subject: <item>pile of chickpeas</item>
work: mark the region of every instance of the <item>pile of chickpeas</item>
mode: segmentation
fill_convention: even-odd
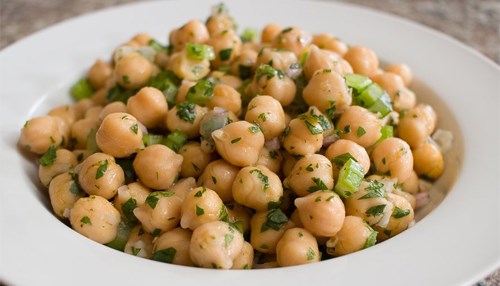
[[[54,214],[81,234],[95,241],[136,256],[179,265],[224,269],[266,268],[311,263],[356,252],[397,235],[414,223],[414,210],[419,206],[419,179],[435,180],[443,173],[443,155],[430,136],[436,131],[437,115],[430,105],[416,102],[416,94],[411,90],[412,72],[406,64],[381,66],[375,52],[364,46],[351,46],[329,34],[312,34],[297,27],[282,27],[277,24],[266,24],[259,36],[248,29],[243,37],[236,32],[236,24],[224,6],[216,6],[206,21],[192,20],[170,32],[168,46],[163,46],[147,34],[141,33],[114,50],[109,60],[96,60],[83,79],[91,88],[91,95],[72,104],[56,107],[45,115],[29,119],[22,129],[19,141],[20,147],[39,156],[39,180],[47,188]],[[353,90],[345,80],[348,74],[360,74],[378,85],[389,95],[392,111],[384,116],[354,103]],[[335,191],[345,156],[358,163],[363,178],[357,191],[344,198]],[[165,71],[172,79],[168,89],[163,90],[150,82]],[[167,137],[182,134],[175,148],[165,142]],[[198,100],[192,101],[204,84],[210,86]],[[394,135],[383,138],[384,127],[391,127]]]

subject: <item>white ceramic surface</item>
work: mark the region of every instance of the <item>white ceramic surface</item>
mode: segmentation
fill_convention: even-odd
[[[440,33],[393,16],[358,7],[332,3],[293,1],[224,1],[241,27],[260,27],[269,22],[277,22],[283,26],[296,25],[312,32],[329,32],[351,44],[361,44],[370,47],[386,62],[404,62],[412,67],[416,80],[414,88],[420,100],[434,104],[440,116],[440,126],[453,131],[456,136],[453,150],[447,157],[447,171],[433,191],[435,202],[441,202],[443,190],[452,189],[440,205],[412,228],[388,241],[354,254],[306,266],[253,271],[218,271],[175,266],[133,257],[98,244],[76,233],[53,216],[46,197],[38,183],[36,165],[20,154],[16,146],[20,128],[28,118],[46,113],[53,106],[69,101],[67,89],[98,57],[107,58],[113,49],[136,33],[146,31],[165,43],[169,31],[192,18],[206,19],[210,7],[219,1],[194,1],[188,0],[141,3],[104,10],[67,21],[26,38],[0,52],[0,175],[2,186],[0,193],[0,282],[18,285],[132,285],[139,283],[181,283],[185,285],[254,285],[260,284],[301,285],[471,285],[500,266],[499,127],[500,68],[477,52]]]

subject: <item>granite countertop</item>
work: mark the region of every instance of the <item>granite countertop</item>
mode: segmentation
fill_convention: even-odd
[[[339,0],[339,1],[368,7],[403,17],[425,25],[445,33],[477,50],[496,63],[500,65],[500,0],[456,0],[450,1],[440,0]],[[18,40],[46,27],[72,17],[102,8],[133,2],[138,2],[144,0],[75,0],[71,1],[61,0],[0,0],[0,50]],[[500,270],[498,270],[476,284],[478,286],[487,286],[500,285]]]

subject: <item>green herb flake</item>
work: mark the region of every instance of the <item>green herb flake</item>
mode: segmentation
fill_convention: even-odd
[[[308,172],[313,172],[314,170],[312,166],[312,164],[310,164],[304,169]]]
[[[267,119],[266,114],[266,113],[262,112],[264,113],[260,113],[258,116],[258,118],[262,120],[262,122],[266,122]]]
[[[257,169],[252,169],[250,172],[250,174],[257,173],[258,178],[260,179],[263,184],[263,188],[264,190],[269,188],[270,187],[268,175],[267,177],[261,170]]]
[[[206,188],[204,187],[202,187],[202,190],[197,191],[194,196],[195,197],[202,197],[202,195],[206,192]]]
[[[371,231],[369,232],[371,232],[365,243],[364,247],[362,248],[368,248],[374,245],[375,245],[378,232],[374,230],[368,225],[365,226]]]
[[[268,202],[268,208],[266,209],[270,210],[278,208],[281,204],[281,197],[280,200],[276,201],[272,201]]]
[[[230,245],[234,238],[235,237],[231,234],[225,234],[224,239],[224,243],[226,248]]]
[[[256,133],[260,131],[260,128],[257,126],[252,126],[247,129],[250,131],[250,132],[255,134]]]
[[[365,213],[368,216],[366,217],[374,216],[374,217],[382,215],[386,206],[386,204],[381,204],[383,205],[377,205],[369,208]]]
[[[388,236],[391,236],[392,232],[392,230],[387,229],[382,232]]]
[[[222,205],[219,211],[219,213],[218,217],[219,221],[229,222],[229,216],[227,208],[225,205]]]
[[[319,197],[316,197],[315,202],[321,202],[321,196],[317,196]]]
[[[300,238],[304,237],[303,231],[302,233],[301,230],[298,234],[298,235]]]
[[[393,217],[397,219],[404,217],[410,214],[410,209],[406,209],[404,210],[396,206],[392,214],[392,218]]]
[[[136,256],[138,255],[141,250],[141,248],[137,248],[133,246],[132,245],[131,250],[133,255]]]
[[[124,75],[122,76],[122,80],[126,85],[127,83],[127,85],[131,83],[130,79],[128,75]]]
[[[215,59],[215,54],[212,47],[208,45],[205,45],[197,43],[193,43],[189,42],[190,43],[186,43],[186,53],[188,58],[199,61],[204,60],[211,60]]]
[[[139,130],[138,125],[139,124],[134,124],[130,126],[130,129],[133,133],[138,134],[138,128]]]
[[[44,167],[53,165],[57,157],[56,150],[57,152],[57,146],[53,145],[51,145],[45,153],[39,158],[38,162],[41,166],[45,166]]]
[[[307,260],[310,261],[314,259],[315,255],[315,253],[313,249],[311,248],[309,248],[306,255],[307,255]]]
[[[23,128],[27,128],[29,124],[30,121],[28,120],[24,123]]]
[[[266,219],[265,223],[261,226],[261,232],[264,232],[270,229],[272,229],[278,231],[282,228],[284,224],[288,222],[287,216],[278,208],[271,210],[267,212]]]
[[[125,217],[128,221],[133,222],[138,221],[133,213],[133,211],[137,206],[137,201],[133,198],[129,198],[126,202],[122,204],[121,208],[123,213]]]
[[[238,142],[243,138],[239,137],[237,138],[236,138],[230,141],[232,145],[233,144],[234,144]]]
[[[384,184],[376,180],[369,180],[369,186],[364,189],[368,192],[364,195],[362,197],[358,198],[358,200],[376,198],[382,198],[386,196],[386,193],[384,189],[383,190]]]
[[[172,247],[171,247],[158,251],[156,251],[153,255],[152,259],[156,261],[158,261],[166,263],[173,263],[176,253],[176,249]]]
[[[332,201],[335,197],[334,195],[331,196],[326,199],[327,203],[328,202]]]
[[[287,33],[293,30],[293,27],[288,27],[284,29],[281,31],[282,34]]]
[[[365,133],[366,135],[366,132],[364,128],[360,126],[361,127],[358,127],[356,135],[358,139],[359,138],[362,137]]]
[[[106,160],[102,160],[98,162],[99,166],[96,172],[95,180],[96,178],[96,180],[104,176],[105,173],[107,169],[108,165],[108,161]]]
[[[176,106],[177,110],[176,115],[182,120],[187,122],[194,123],[194,121],[196,117],[196,105],[193,103],[187,101],[182,103],[181,103]]]
[[[217,184],[217,180],[215,176],[211,176],[211,177],[213,184]]]
[[[204,209],[200,207],[197,205],[196,206],[196,215],[199,216],[203,215],[204,213]]]
[[[84,224],[92,225],[90,218],[88,216],[84,216],[80,221],[81,222]]]
[[[222,61],[226,61],[230,59],[233,49],[232,48],[228,48],[226,49],[220,50],[219,52],[219,56]]]
[[[345,132],[343,133],[347,133],[346,134],[351,132],[351,128],[350,125],[347,125],[345,126],[343,131]]]
[[[314,185],[309,187],[307,191],[310,193],[312,193],[318,191],[324,190],[328,190],[328,188],[325,184],[320,178],[314,177],[311,179],[314,184]]]
[[[201,171],[201,170],[196,164],[192,163],[191,163],[193,168],[196,173],[197,171],[197,173]]]
[[[278,156],[278,152],[276,151],[270,151],[269,153],[269,157],[272,159],[276,159]]]
[[[331,161],[339,168],[340,168],[350,159],[354,160],[355,162],[359,162],[349,153],[345,153],[334,157]]]
[[[152,209],[155,209],[160,197],[170,197],[174,195],[175,194],[171,191],[156,191],[149,194],[145,201]]]

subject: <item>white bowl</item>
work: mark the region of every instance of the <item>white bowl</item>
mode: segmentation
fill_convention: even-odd
[[[190,0],[140,3],[103,10],[70,20],[35,34],[3,50],[0,54],[0,107],[1,113],[0,170],[3,186],[0,195],[0,281],[20,285],[70,285],[159,283],[208,284],[237,283],[241,285],[273,284],[304,285],[320,284],[343,285],[381,284],[388,285],[466,285],[474,283],[500,266],[499,165],[499,122],[500,68],[478,53],[447,36],[400,18],[358,7],[333,3],[292,1],[225,1],[240,27],[262,28],[267,22],[276,22],[283,26],[296,25],[312,32],[328,32],[352,44],[369,46],[387,63],[405,62],[413,69],[416,81],[413,87],[420,101],[431,103],[438,111],[440,128],[451,130],[455,136],[453,150],[447,154],[445,173],[432,190],[433,204],[418,215],[430,213],[409,230],[387,241],[357,253],[306,266],[248,271],[219,271],[178,266],[137,258],[98,244],[80,235],[58,220],[53,215],[44,190],[39,187],[36,165],[21,154],[16,146],[20,128],[28,118],[48,112],[51,107],[69,101],[68,88],[98,57],[107,58],[114,48],[138,32],[148,32],[165,43],[169,30],[193,18],[205,19],[215,1],[199,1]]]

